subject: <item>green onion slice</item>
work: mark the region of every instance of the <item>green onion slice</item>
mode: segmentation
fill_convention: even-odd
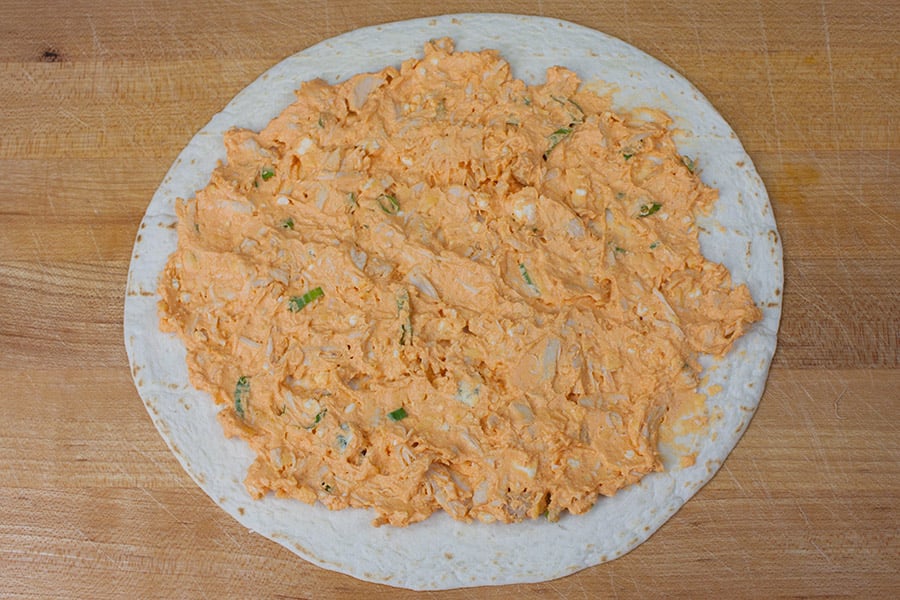
[[[321,287],[317,287],[312,289],[300,296],[294,296],[290,298],[288,307],[291,312],[297,312],[304,308],[304,307],[320,297],[324,296],[324,293]]]
[[[530,275],[524,263],[519,263],[518,265],[520,273],[522,277],[525,282],[535,293],[540,294],[540,291]]]
[[[321,421],[327,412],[327,408],[323,409],[315,415],[313,423],[307,426],[304,426],[305,429],[310,430],[314,429]]]
[[[401,406],[401,407],[395,410],[388,413],[388,417],[393,421],[399,421],[407,417],[408,415],[407,411]]]
[[[548,136],[549,146],[544,155],[545,159],[554,148],[574,131],[570,128],[564,127],[556,130]]]
[[[640,217],[646,217],[655,213],[660,210],[662,205],[655,202],[649,205],[641,205],[638,215]]]
[[[573,124],[579,124],[584,122],[585,116],[585,112],[580,105],[570,98],[550,95],[552,99],[567,108],[568,111],[573,120]],[[573,106],[580,114],[578,115],[574,114],[569,110],[567,105]]]
[[[400,209],[400,205],[396,197],[389,194],[383,193],[376,198],[377,201],[381,209],[387,214],[394,215],[398,213]]]
[[[234,393],[234,404],[235,410],[239,416],[243,417],[246,403],[249,399],[250,389],[250,382],[248,376],[240,376],[237,381]]]
[[[264,180],[262,181],[267,181],[272,178],[275,174],[274,169],[270,167],[264,167],[260,172],[260,177]]]

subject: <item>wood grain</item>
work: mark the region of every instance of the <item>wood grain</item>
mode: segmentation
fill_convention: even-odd
[[[678,69],[705,93],[739,134],[769,190],[785,249],[785,305],[777,352],[765,395],[751,427],[718,475],[648,542],[621,559],[548,583],[424,594],[444,598],[846,597],[891,598],[900,596],[898,521],[900,490],[900,252],[900,171],[897,160],[900,113],[899,10],[895,2],[612,2],[589,6],[571,0],[417,3],[406,0],[354,3],[347,0],[249,3],[88,1],[33,3],[18,0],[0,5],[0,380],[4,382],[0,431],[0,597],[7,598],[405,598],[418,596],[318,569],[236,523],[196,488],[156,433],[132,385],[122,341],[122,302],[130,252],[142,213],[171,162],[197,129],[266,68],[306,46],[357,27],[438,13],[483,11],[540,14],[571,20],[620,37]]]

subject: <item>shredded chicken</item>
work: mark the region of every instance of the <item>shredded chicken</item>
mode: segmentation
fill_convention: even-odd
[[[669,410],[697,397],[697,353],[723,354],[760,314],[745,286],[733,286],[727,269],[702,257],[693,218],[717,199],[675,147],[664,115],[638,116],[611,112],[609,101],[581,88],[577,75],[561,67],[549,69],[544,84],[530,86],[511,77],[509,65],[494,51],[457,53],[446,38],[426,45],[424,58],[332,85],[318,80],[303,84],[294,103],[260,132],[233,130],[226,135],[227,161],[215,170],[207,187],[178,206],[178,246],[160,280],[162,326],[185,340],[192,383],[223,405],[219,417],[227,434],[245,439],[259,456],[247,475],[246,487],[257,499],[270,492],[333,508],[364,507],[377,511],[376,524],[408,525],[442,509],[456,519],[507,522],[586,511],[598,500],[662,468],[657,448],[658,429]]]

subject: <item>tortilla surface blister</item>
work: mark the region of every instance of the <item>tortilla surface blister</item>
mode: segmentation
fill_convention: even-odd
[[[546,18],[471,13],[407,21],[356,30],[318,44],[280,62],[242,91],[192,139],[169,171],[149,205],[134,246],[125,302],[125,340],[135,384],[154,423],[191,478],[220,506],[243,525],[279,543],[317,565],[370,581],[421,590],[543,581],[563,576],[623,555],[648,538],[712,477],[744,432],[761,398],[775,345],[781,309],[782,270],[780,241],[765,188],[735,134],[709,103],[688,81],[655,59],[617,39],[571,23]],[[704,255],[728,267],[735,283],[746,283],[764,315],[715,367],[704,370],[708,385],[722,387],[706,401],[710,422],[708,434],[679,439],[679,445],[661,447],[667,471],[653,474],[609,498],[601,498],[591,511],[581,516],[564,515],[556,524],[543,519],[513,524],[461,523],[442,512],[407,528],[371,527],[374,512],[357,509],[338,511],[270,495],[254,502],[242,484],[255,455],[243,440],[226,439],[216,418],[219,406],[189,385],[184,347],[175,335],[161,333],[157,311],[159,275],[177,242],[174,208],[176,198],[189,198],[205,186],[217,162],[225,159],[223,132],[234,126],[260,130],[294,100],[294,91],[304,81],[318,77],[332,83],[421,56],[424,43],[438,37],[452,37],[458,51],[496,49],[512,66],[513,75],[531,85],[543,81],[546,68],[560,64],[578,73],[585,84],[612,91],[615,108],[654,107],[671,115],[680,152],[698,160],[703,181],[719,190],[720,198],[712,214],[699,220]],[[681,456],[696,452],[696,464],[682,467]]]

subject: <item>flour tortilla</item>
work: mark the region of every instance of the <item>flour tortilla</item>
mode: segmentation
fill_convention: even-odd
[[[745,430],[760,400],[775,345],[781,309],[782,249],[765,188],[734,132],[702,95],[676,72],[644,53],[610,36],[567,22],[545,18],[491,14],[464,14],[392,23],[353,31],[320,43],[280,62],[241,92],[193,138],[174,163],[148,207],[134,246],[125,302],[125,342],[137,389],[154,423],[187,472],[216,503],[246,527],[277,542],[314,564],[365,580],[421,590],[546,581],[622,556],[648,538],[712,477]],[[764,315],[721,362],[703,358],[709,386],[722,386],[706,403],[711,420],[709,435],[690,435],[662,448],[667,471],[649,475],[638,484],[602,500],[585,516],[566,515],[554,524],[542,519],[516,524],[460,523],[441,512],[408,528],[372,527],[373,512],[357,509],[332,512],[323,507],[269,496],[259,501],[251,500],[242,483],[255,455],[244,441],[224,438],[212,399],[189,386],[184,349],[177,337],[159,332],[157,283],[168,256],[176,247],[174,204],[177,197],[189,198],[206,185],[217,161],[224,159],[223,131],[236,125],[258,131],[295,99],[293,92],[303,81],[319,77],[333,84],[361,72],[375,71],[421,54],[426,40],[450,36],[460,51],[496,48],[511,65],[515,76],[530,84],[543,81],[546,68],[557,65],[571,68],[594,90],[612,92],[616,108],[655,107],[672,116],[680,152],[697,160],[704,182],[720,190],[720,199],[710,217],[701,219],[701,247],[707,258],[726,264],[736,283],[746,283]],[[696,451],[695,465],[683,467],[679,458]]]

